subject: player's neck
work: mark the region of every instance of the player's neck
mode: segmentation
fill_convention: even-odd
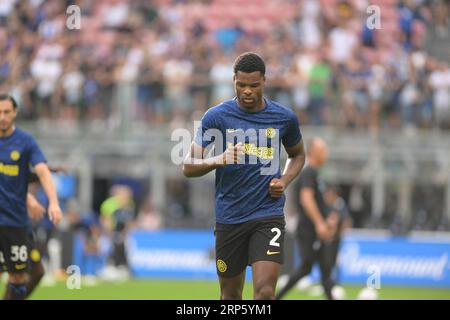
[[[5,130],[0,130],[0,138],[4,138],[8,137],[13,134],[13,133],[15,129],[15,125],[12,125],[11,127]]]

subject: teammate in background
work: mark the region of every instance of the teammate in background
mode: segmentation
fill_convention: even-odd
[[[26,298],[28,298],[37,286],[45,274],[45,270],[41,258],[41,254],[38,248],[33,230],[30,230],[28,234],[29,243],[30,265],[28,276]],[[29,217],[34,220],[37,221],[42,219],[45,213],[45,209],[29,192],[27,199],[27,205]]]
[[[323,193],[325,190],[325,186],[319,175],[319,169],[327,162],[328,154],[326,143],[322,139],[314,137],[307,148],[308,164],[302,172],[295,186],[299,198],[296,202],[300,215],[297,228],[297,236],[301,260],[301,264],[298,270],[290,276],[286,286],[277,293],[276,298],[280,299],[302,278],[310,273],[315,262],[318,262],[320,267],[322,284],[325,293],[328,299],[333,299],[332,294],[332,288],[334,285],[332,278],[332,272],[334,267],[333,250],[332,240],[335,236],[337,228],[338,220],[335,213],[329,215],[329,210],[324,200]]]
[[[261,57],[254,53],[244,53],[237,58],[234,65],[234,85],[237,96],[210,109],[204,115],[194,141],[183,165],[183,172],[186,177],[200,177],[216,169],[216,187],[215,204],[216,224],[215,228],[216,246],[216,263],[220,286],[220,299],[242,299],[246,265],[252,265],[254,299],[275,299],[275,288],[283,260],[285,227],[284,210],[285,199],[284,192],[287,187],[302,169],[305,161],[304,147],[296,114],[288,108],[263,96],[265,81],[265,64]],[[281,175],[279,164],[281,141],[289,157]],[[217,156],[206,157],[206,153],[213,145]]]
[[[44,267],[41,261],[41,254],[37,248],[34,234],[31,228],[28,232],[28,239],[30,262],[30,267],[28,271],[28,278],[26,282],[26,297],[27,299],[34,290],[44,275],[45,271]],[[31,193],[27,193],[27,207],[28,213],[31,219],[36,220],[40,220],[43,216],[45,212],[45,208],[41,205]],[[9,285],[6,290],[4,296],[4,300],[11,295],[11,288]],[[2,271],[0,268],[0,274]]]
[[[61,219],[61,212],[54,184],[44,156],[35,140],[31,135],[16,127],[14,123],[17,113],[17,104],[11,96],[0,94],[0,262],[5,265],[9,275],[8,286],[10,290],[7,299],[23,299],[27,296],[26,279],[26,272],[29,264],[28,249],[28,232],[30,223],[27,211],[27,193],[30,170],[30,164],[33,166],[46,193],[49,200],[48,214],[53,223],[57,224]]]
[[[36,242],[36,238],[35,233],[30,226],[27,236],[28,238],[28,252],[30,259],[30,267],[28,270],[28,278],[26,282],[26,298],[28,298],[37,286],[45,274],[45,269],[42,263],[41,257],[42,257],[41,253]],[[29,191],[27,197],[27,209],[29,217],[34,221],[38,221],[42,219],[46,211],[44,207],[39,202]],[[33,172],[30,173],[29,183],[39,182],[39,177]],[[55,168],[49,167],[51,172],[58,172],[65,171],[65,169],[57,167]],[[11,295],[11,287],[8,286],[3,298],[5,299]],[[0,265],[0,273],[2,273],[3,269]]]
[[[28,270],[27,291],[25,298],[28,298],[40,282],[45,274],[45,269],[42,263],[42,255],[39,249],[38,242],[37,244],[35,232],[31,227],[28,231],[28,239],[30,263],[30,267]],[[46,211],[39,201],[28,191],[27,198],[27,208],[29,217],[34,221],[38,221],[42,219]],[[39,178],[35,172],[30,172],[29,184],[35,183],[39,183]],[[49,170],[53,173],[66,172],[66,169],[62,167],[49,167]],[[10,287],[8,287],[5,293],[6,298],[10,293]]]

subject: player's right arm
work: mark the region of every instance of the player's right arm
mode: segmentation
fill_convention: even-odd
[[[330,231],[326,222],[320,213],[319,209],[315,200],[314,193],[315,192],[313,188],[306,187],[300,190],[300,200],[303,207],[307,215],[313,223],[315,227],[316,232],[319,239],[326,241],[330,241],[332,239],[332,235]]]
[[[190,151],[187,155],[183,163],[183,174],[187,177],[199,177],[204,175],[213,170],[228,164],[235,164],[240,162],[243,155],[243,150],[242,143],[239,143],[233,147],[228,147],[225,152],[219,155],[213,157],[205,158],[205,148],[193,142],[191,145]]]

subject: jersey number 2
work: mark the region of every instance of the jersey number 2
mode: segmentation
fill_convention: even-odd
[[[281,236],[281,232],[279,228],[273,228],[272,227],[271,232],[275,233],[275,235],[269,243],[269,245],[273,246],[280,247],[280,245],[277,241],[280,236]]]

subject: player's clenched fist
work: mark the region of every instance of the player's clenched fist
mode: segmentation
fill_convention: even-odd
[[[273,179],[272,179],[269,185],[269,192],[272,198],[280,198],[282,195],[286,187],[285,188],[285,184],[282,180],[275,178]]]
[[[243,145],[240,141],[239,143],[234,146],[229,146],[223,154],[222,156],[222,160],[224,165],[229,164],[234,164],[241,163],[243,156],[244,156]]]

